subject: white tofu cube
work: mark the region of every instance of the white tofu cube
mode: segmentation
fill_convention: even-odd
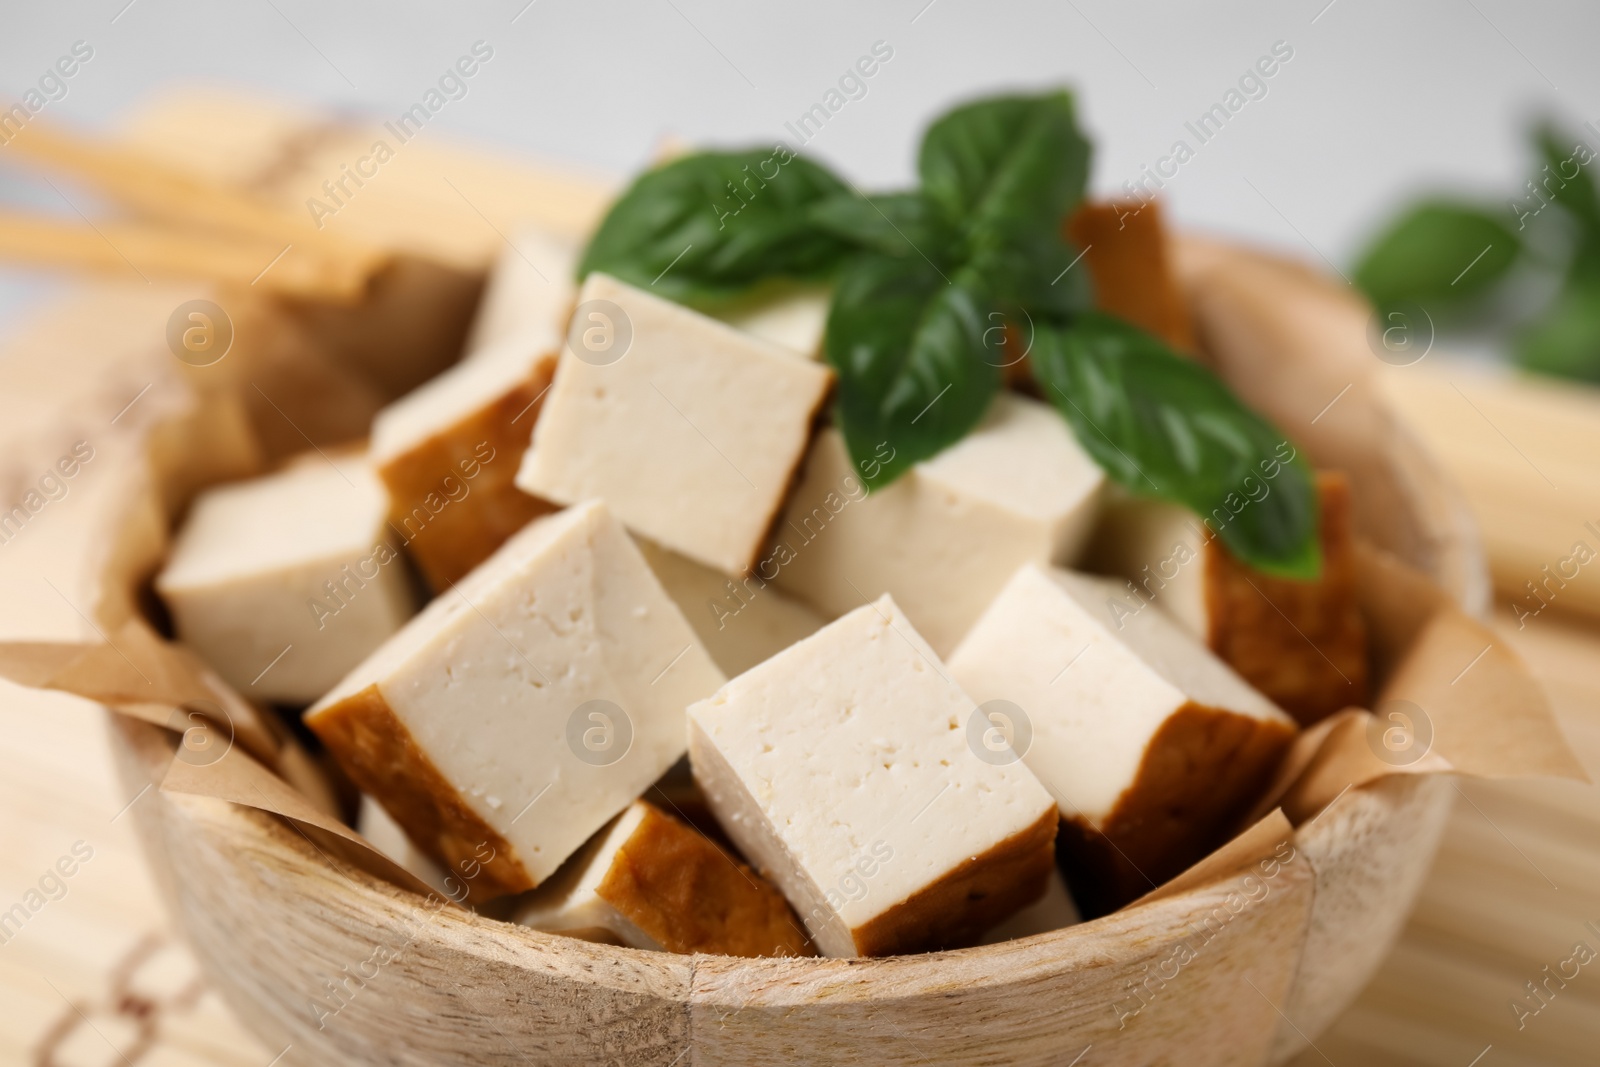
[[[420,848],[450,870],[477,859],[481,869],[467,887],[475,900],[531,888],[549,876],[592,834],[641,794],[681,756],[685,747],[684,707],[720,686],[722,677],[625,532],[600,502],[591,502],[533,522],[352,671],[304,717],[358,785],[385,806]]]
[[[789,597],[752,573],[735,579],[654,544],[644,537],[635,539],[655,574],[682,611],[722,671],[732,678],[820,629],[828,621],[804,603]]]
[[[702,952],[741,956],[813,955],[797,918],[778,890],[697,831],[651,804],[638,800],[572,857],[552,879],[522,899],[513,919],[532,928],[603,942],[681,953]]]
[[[318,698],[402,625],[416,610],[411,578],[386,522],[388,500],[366,460],[341,456],[337,463],[313,455],[270,475],[213,488],[197,497],[154,586],[171,613],[179,638],[200,654],[225,680],[250,699],[303,705]]]
[[[555,507],[518,489],[514,481],[555,368],[561,336],[553,326],[538,334],[520,333],[486,348],[379,411],[371,436],[371,457],[389,493],[389,521],[431,588],[441,592],[481,562],[517,530]]]
[[[1029,564],[1020,568],[950,658],[949,671],[974,699],[1007,715],[1013,745],[1058,801],[1064,821],[1061,846],[1075,895],[1088,913],[1098,915],[1142,894],[1203,857],[1259,794],[1296,731],[1291,719],[1158,610],[1119,615],[1124,583]]]
[[[864,606],[732,681],[690,709],[690,755],[694,773],[719,821],[742,852],[782,889],[825,956],[872,956],[966,944],[1043,893],[1052,864],[1057,818],[1055,802],[1022,763],[984,759],[967,743],[974,706],[888,596]]]
[[[580,250],[572,241],[526,226],[512,232],[491,271],[465,346],[467,359],[512,337],[542,336],[552,330],[561,333],[570,315],[576,290],[573,278]]]
[[[562,504],[602,497],[630,529],[703,564],[735,576],[750,568],[809,442],[811,426],[832,382],[831,371],[691,310],[597,273],[586,281],[553,384],[516,483],[528,492]]]
[[[754,299],[739,303],[717,314],[719,319],[740,330],[814,360],[823,358],[825,332],[832,296],[832,288],[824,286],[785,286],[776,293],[759,295]]]
[[[1021,563],[1062,563],[1071,562],[1091,528],[1105,477],[1056,412],[1038,401],[1008,393],[999,397],[974,433],[868,496],[836,429],[820,433],[776,533],[776,545],[755,569],[762,577],[774,572],[780,588],[832,618],[888,592],[938,653],[946,656]]]

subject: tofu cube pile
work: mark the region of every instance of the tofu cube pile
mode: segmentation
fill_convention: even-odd
[[[1048,404],[1004,391],[971,434],[870,495],[826,411],[833,373],[821,360],[827,289],[788,289],[709,316],[599,273],[571,285],[573,248],[522,233],[495,271],[466,355],[456,366],[380,411],[365,450],[309,454],[262,476],[199,494],[155,583],[179,636],[246,697],[296,709],[363,794],[362,832],[437,891],[545,933],[655,951],[760,956],[888,956],[1044,934],[1127,905],[1221,845],[1260,797],[1297,729],[1367,696],[1366,631],[1357,599],[1349,484],[1334,471],[1321,476],[1323,576],[1300,584],[1257,574],[1233,559],[1193,514],[1115,491]],[[1134,290],[1156,232],[1091,262],[1104,297],[1190,339],[1178,288],[1167,278],[1157,307]]]

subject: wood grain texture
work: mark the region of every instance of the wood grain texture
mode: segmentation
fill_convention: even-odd
[[[1261,1062],[1293,976],[1292,960],[1311,911],[1312,875],[1304,862],[1285,866],[1256,901],[1245,895],[1242,877],[1212,884],[1200,892],[1060,931],[987,948],[876,961],[826,960],[801,969],[766,962],[703,958],[695,968],[692,1007],[696,1064],[735,1067],[755,1063],[1060,1065],[1093,1048],[1093,1063],[1245,1064]],[[1217,915],[1215,931],[1204,924]]]
[[[1394,901],[1413,899],[1428,871],[1423,865],[1406,862],[1409,857],[1433,854],[1450,810],[1451,784],[1442,778],[1393,778],[1350,792],[1297,830],[1296,841],[1316,875],[1315,905],[1299,972],[1276,1032],[1271,1059],[1278,1063],[1307,1047],[1353,999],[1387,953],[1406,918],[1406,911],[1394,906]]]
[[[66,890],[30,917],[25,927],[0,940],[0,1063],[41,1067],[74,1067],[123,1063],[123,1056],[139,1066],[264,1067],[278,1050],[266,1051],[210,987],[189,950],[167,922],[161,890],[151,880],[130,812],[152,796],[124,793],[114,772],[104,712],[87,702],[60,694],[37,692],[0,682],[0,808],[6,813],[5,848],[0,850],[0,899],[7,910],[79,841],[93,852],[65,882]]]
[[[1395,950],[1353,1004],[1294,1063],[1294,1067],[1359,1064],[1375,1067],[1464,1067],[1482,1054],[1481,1064],[1590,1065],[1600,1044],[1600,982],[1590,965],[1520,1028],[1512,1001],[1531,1002],[1524,983],[1543,978],[1543,968],[1567,958],[1578,939],[1600,952],[1600,939],[1586,925],[1600,916],[1600,788],[1570,781],[1488,782],[1451,782],[1452,811],[1444,827],[1441,847]],[[1507,612],[1495,620],[1546,687],[1567,736],[1592,779],[1600,781],[1600,679],[1593,667],[1600,658],[1600,630],[1581,616],[1545,616],[1522,631]],[[1477,433],[1468,420],[1461,420],[1459,433]]]

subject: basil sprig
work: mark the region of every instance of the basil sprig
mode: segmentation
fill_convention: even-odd
[[[1081,200],[1087,179],[1091,148],[1077,129],[1072,97],[1064,91],[1040,96],[990,98],[958,108],[937,121],[925,134],[917,159],[922,195],[948,220],[960,227],[970,240],[1002,240],[1032,233],[1059,233],[1062,220]]]
[[[1279,577],[1314,578],[1320,569],[1320,543],[1304,533],[1316,527],[1317,503],[1312,472],[1302,456],[1271,424],[1244,406],[1216,376],[1193,361],[1177,356],[1152,336],[1104,313],[1088,312],[1063,329],[1049,323],[1036,330],[1030,356],[1036,378],[1085,448],[1113,480],[1136,493],[1180,502],[1199,514],[1235,556]]]
[[[1087,289],[1080,285],[1052,286],[1074,254],[1062,236],[1061,222],[1083,197],[1090,148],[1077,129],[1071,95],[1061,92],[1033,97],[1001,97],[968,104],[945,115],[926,132],[918,157],[919,189],[879,198],[836,198],[813,212],[816,218],[854,222],[862,247],[894,256],[894,262],[864,260],[847,268],[828,324],[826,353],[839,378],[838,422],[853,459],[873,457],[885,442],[893,446],[894,464],[863,466],[870,488],[889,483],[916,462],[937,454],[975,427],[1002,384],[1000,340],[1006,323],[1040,302],[1067,316],[1089,306]],[[895,313],[874,317],[869,303],[888,290],[896,294]]]
[[[1063,236],[1063,222],[1083,198],[1092,148],[1077,128],[1072,96],[1054,93],[985,99],[954,109],[927,130],[918,155],[918,189],[864,196],[820,166],[784,149],[697,153],[643,174],[613,207],[582,258],[579,277],[598,269],[687,304],[712,307],[773,278],[834,278],[835,289],[826,329],[826,357],[838,377],[834,418],[868,488],[882,487],[974,429],[1022,355],[1089,454],[1117,481],[1134,492],[1179,502],[1201,514],[1238,558],[1269,573],[1306,578],[1318,572],[1317,504],[1310,470],[1278,432],[1239,402],[1219,379],[1144,332],[1092,309],[1088,271],[1071,269],[1080,254]]]
[[[1496,202],[1429,196],[1407,207],[1374,238],[1355,267],[1354,278],[1381,313],[1411,305],[1446,330],[1470,331],[1507,346],[1522,366],[1543,373],[1600,382],[1600,185],[1595,175],[1600,149],[1583,131],[1565,131],[1548,121],[1531,129],[1534,169],[1530,178],[1506,200]]]

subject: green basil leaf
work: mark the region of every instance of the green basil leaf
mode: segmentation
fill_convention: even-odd
[[[1033,230],[1056,230],[1082,197],[1088,174],[1090,146],[1077,128],[1072,96],[1064,91],[1040,96],[997,97],[978,101],[950,111],[927,130],[921,145],[918,163],[923,193],[950,223],[970,234],[989,234],[999,239]]]
[[[1534,186],[1561,206],[1583,227],[1588,243],[1600,239],[1600,200],[1592,176],[1584,167],[1594,158],[1592,150],[1578,138],[1564,135],[1548,122],[1537,127],[1534,135],[1542,169],[1533,179]]]
[[[1200,515],[1238,559],[1265,573],[1299,579],[1315,578],[1321,567],[1316,493],[1311,468],[1278,430],[1242,404],[1221,380],[1200,365],[1175,354],[1158,339],[1112,316],[1090,311],[1069,326],[1037,322],[1031,361],[1036,376],[1083,446],[1117,483],[1136,493],[1181,503]]]
[[[1091,308],[1094,302],[1091,278],[1086,268],[1071,269],[1079,258],[1079,250],[1052,229],[1035,229],[1003,242],[978,241],[967,264],[987,293],[1015,320],[1030,320],[1035,317],[1065,320]]]
[[[963,438],[978,422],[1001,384],[998,319],[982,290],[964,272],[948,279],[920,257],[894,257],[866,254],[848,264],[839,279],[826,328],[826,357],[838,376],[836,416],[849,452],[870,489],[889,484],[912,465]]]
[[[775,277],[810,279],[829,274],[850,250],[850,245],[811,223],[810,206],[848,191],[845,185],[826,169],[779,147],[772,149],[701,153],[683,157],[641,175],[612,207],[586,248],[578,270],[579,278],[599,270],[679,302],[703,306],[732,298],[758,282]]]
[[[1485,292],[1506,274],[1522,249],[1520,240],[1502,218],[1503,212],[1447,200],[1431,200],[1417,204],[1395,221],[1372,243],[1355,270],[1355,282],[1381,310],[1409,301],[1441,309],[1461,304]]]
[[[926,199],[917,193],[892,193],[864,197],[851,194],[830,198],[810,208],[812,221],[820,228],[842,240],[864,249],[890,256],[919,256],[942,267],[950,262],[955,235]]]
[[[1600,382],[1600,276],[1586,275],[1571,280],[1545,314],[1517,340],[1515,350],[1517,360],[1524,367],[1542,373],[1575,379]]]

